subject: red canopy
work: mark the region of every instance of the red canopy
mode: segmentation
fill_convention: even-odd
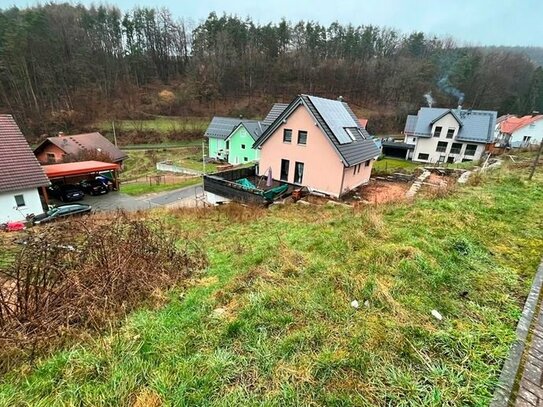
[[[49,179],[60,178],[70,176],[84,175],[97,173],[105,171],[117,170],[121,167],[118,164],[95,161],[85,161],[79,162],[47,165],[43,165],[43,170]]]

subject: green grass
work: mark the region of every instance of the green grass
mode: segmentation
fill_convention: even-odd
[[[341,207],[276,206],[268,210],[230,206],[217,209],[162,211],[153,212],[178,231],[181,241],[192,240],[206,250],[211,265],[183,295],[173,289],[162,309],[143,309],[128,316],[120,328],[13,371],[0,381],[0,405],[17,405],[123,405],[203,405],[226,406],[240,405],[437,406],[488,406],[502,363],[515,336],[515,327],[543,249],[543,176],[539,173],[535,183],[527,183],[525,174],[503,170],[484,176],[481,185],[463,187],[450,197],[351,210]],[[434,308],[445,317],[440,323],[430,315]],[[354,298],[362,304],[358,311],[349,306]]]
[[[126,194],[133,196],[138,196],[153,193],[165,192],[174,190],[194,185],[200,184],[202,181],[201,177],[194,177],[178,183],[157,184],[143,183],[129,183],[121,185],[121,191]]]
[[[161,149],[171,149],[187,147],[202,147],[202,140],[188,140],[186,141],[171,141],[160,143],[138,144],[123,145],[121,150],[143,150],[154,149],[152,150]]]
[[[393,158],[384,158],[375,162],[374,161],[373,170],[377,173],[391,173],[401,171],[405,172],[406,171],[408,172],[420,166],[420,164],[414,162],[401,159]]]
[[[139,132],[152,131],[164,134],[169,134],[175,132],[186,132],[205,131],[208,125],[210,120],[209,118],[191,117],[160,117],[155,119],[143,120],[115,120],[115,129],[120,132],[127,131],[141,131]],[[108,132],[112,132],[112,126],[111,121],[103,121],[96,124],[96,127],[101,131]]]

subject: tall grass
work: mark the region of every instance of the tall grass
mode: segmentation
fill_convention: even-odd
[[[194,209],[155,213],[183,239],[202,238],[210,263],[205,275],[182,295],[173,289],[166,306],[159,310],[143,309],[131,314],[122,327],[83,346],[69,347],[35,366],[12,371],[0,384],[0,403],[11,406],[20,403],[48,405],[130,405],[147,402],[151,405],[232,405],[483,406],[489,403],[503,361],[514,338],[515,325],[543,249],[543,178],[540,174],[535,182],[527,184],[522,173],[505,171],[484,176],[479,185],[462,187],[450,195],[418,199],[411,203],[358,208],[281,206],[267,210],[232,206],[211,210]],[[430,314],[434,308],[445,317],[440,322]],[[358,310],[349,305],[354,298],[361,304]]]

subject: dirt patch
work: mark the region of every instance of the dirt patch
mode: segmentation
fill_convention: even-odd
[[[378,204],[392,202],[398,202],[406,200],[405,195],[410,185],[402,182],[393,182],[375,181],[359,189],[359,194],[362,201],[366,201],[373,204]]]

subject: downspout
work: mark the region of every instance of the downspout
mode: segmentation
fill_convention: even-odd
[[[343,189],[344,181],[345,171],[347,167],[346,168],[344,164],[343,170],[341,183],[339,196],[337,197],[341,197],[342,193],[343,193]]]

